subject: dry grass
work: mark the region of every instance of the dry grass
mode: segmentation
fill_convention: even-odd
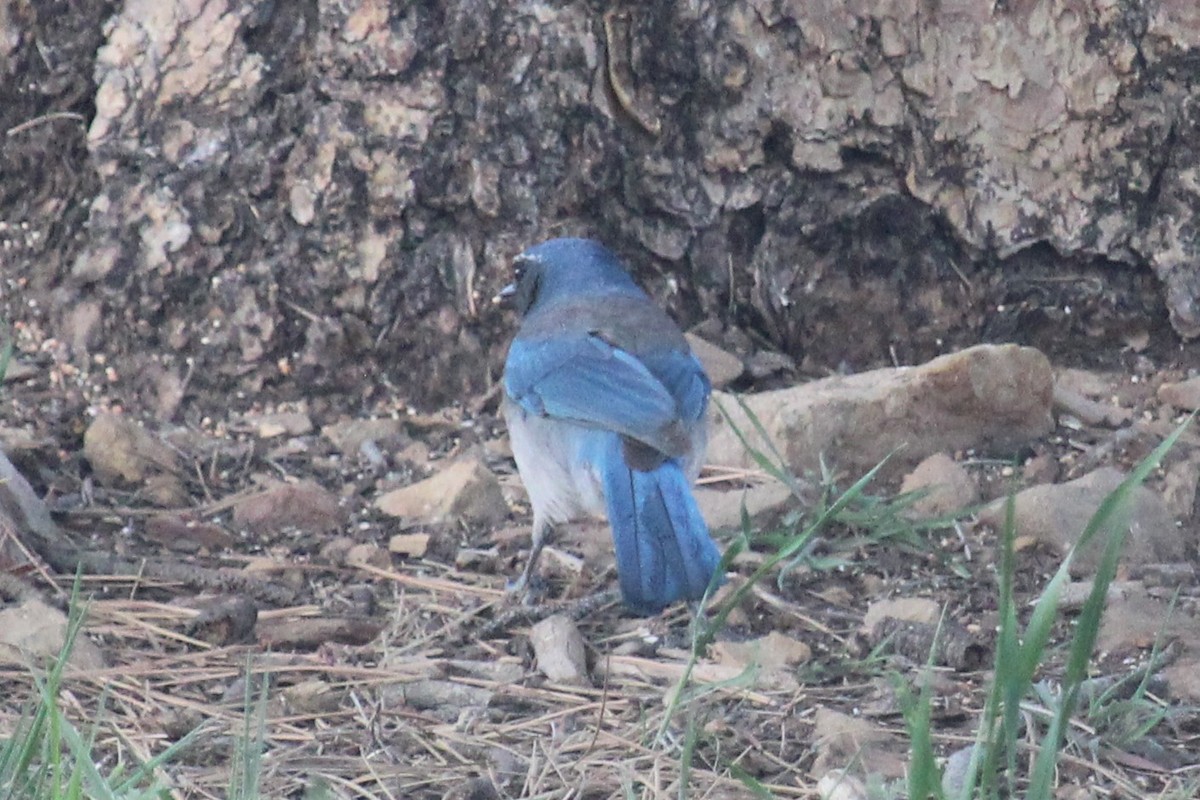
[[[440,797],[481,777],[513,797],[678,797],[680,750],[687,718],[711,726],[723,750],[711,764],[700,758],[693,769],[690,783],[711,797],[745,794],[744,786],[728,774],[728,767],[752,756],[775,766],[770,788],[779,798],[813,794],[797,762],[805,746],[795,733],[804,728],[804,695],[720,686],[685,711],[663,742],[653,739],[665,712],[664,698],[682,675],[688,651],[662,647],[651,657],[620,650],[652,635],[647,626],[616,623],[614,607],[586,626],[597,647],[597,686],[556,685],[540,680],[522,655],[520,636],[472,642],[471,626],[498,602],[496,590],[470,582],[428,578],[415,563],[411,571],[373,575],[380,580],[392,580],[397,599],[386,634],[368,646],[327,645],[312,653],[267,653],[254,646],[214,647],[178,632],[196,613],[170,604],[132,599],[99,599],[90,603],[85,630],[112,660],[107,669],[66,673],[60,702],[66,714],[82,727],[99,720],[94,753],[105,764],[143,762],[193,727],[202,732],[163,777],[175,797],[223,798],[228,795],[231,759],[246,726],[246,676],[269,678],[262,763],[262,797],[287,797],[323,782],[333,797]],[[0,727],[11,731],[16,710],[35,691],[27,669],[0,671],[0,691],[6,697]],[[738,671],[707,664],[693,678],[701,686],[735,677]],[[266,612],[265,618],[311,615],[312,606]],[[653,624],[675,628],[687,624],[683,610]],[[773,726],[777,731],[770,745],[757,737]],[[102,582],[109,593],[119,588],[112,579]]]

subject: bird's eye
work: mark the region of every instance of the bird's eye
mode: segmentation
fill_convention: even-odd
[[[516,257],[513,262],[513,274],[518,282],[523,278],[528,270],[530,259],[524,253]]]

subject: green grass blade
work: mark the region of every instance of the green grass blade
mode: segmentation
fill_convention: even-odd
[[[1061,696],[1057,709],[1037,755],[1027,797],[1033,800],[1052,797],[1054,773],[1063,735],[1076,704],[1080,687],[1086,675],[1098,634],[1109,587],[1116,574],[1119,560],[1128,531],[1128,515],[1133,493],[1160,463],[1195,417],[1194,413],[1137,465],[1120,486],[1106,497],[1088,524],[1075,549],[1085,546],[1102,530],[1106,533],[1103,552],[1090,592],[1079,615],[1068,658]]]
[[[719,411],[744,449],[760,469],[776,480],[784,484],[797,498],[802,494],[802,488],[793,474],[785,467],[786,461],[775,446],[771,437],[756,415],[749,407],[740,395],[735,395],[735,399],[756,432],[770,452],[770,457],[760,449],[752,444],[747,436],[721,402],[716,402]]]

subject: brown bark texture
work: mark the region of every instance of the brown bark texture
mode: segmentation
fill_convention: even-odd
[[[1134,314],[1166,313],[1178,335],[1200,337],[1200,5],[1193,0],[1000,0],[994,3],[909,0],[689,0],[655,3],[326,0],[123,0],[0,0],[0,51],[7,77],[0,91],[0,213],[6,314],[49,329],[68,358],[87,365],[100,353],[125,376],[127,389],[172,414],[183,384],[249,396],[267,389],[365,401],[385,390],[418,404],[457,399],[494,383],[511,322],[489,304],[515,251],[552,234],[598,235],[632,261],[641,280],[687,324],[702,320],[734,349],[768,347],[814,367],[926,358],[955,342],[1006,337],[980,309],[1012,295],[1005,272],[1034,268],[1044,287],[1067,274],[1079,305],[1141,280],[1158,287]]]

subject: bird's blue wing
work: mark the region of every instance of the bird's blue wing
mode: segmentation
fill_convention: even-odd
[[[655,377],[665,386],[675,400],[680,417],[688,423],[694,423],[704,416],[711,391],[711,384],[700,362],[691,352],[672,349],[648,354],[642,354],[641,360]]]
[[[678,455],[680,411],[670,390],[635,357],[597,336],[582,333],[531,340],[518,338],[511,346],[506,363],[504,381],[507,395],[530,413],[576,422],[583,425],[613,431],[646,443],[667,454]]]

